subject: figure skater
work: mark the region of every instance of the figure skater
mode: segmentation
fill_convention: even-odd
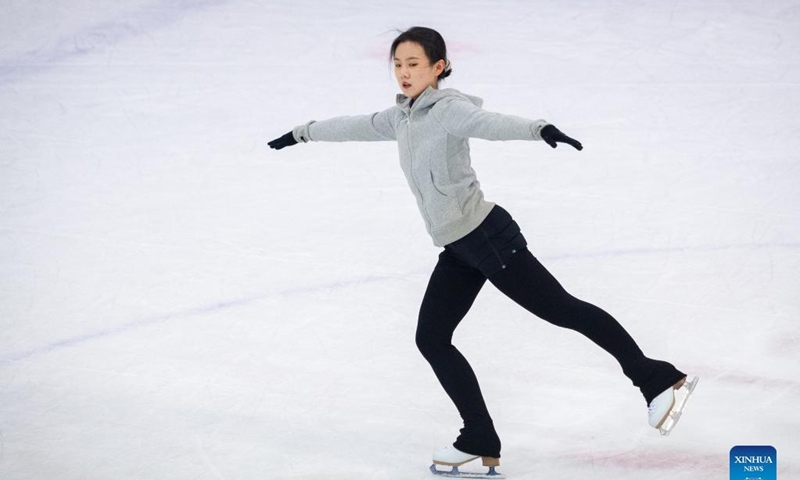
[[[276,151],[303,141],[398,141],[400,163],[434,246],[443,247],[421,303],[415,342],[463,419],[463,427],[453,445],[433,453],[434,464],[458,466],[481,457],[485,466],[499,466],[501,444],[474,373],[466,359],[451,343],[452,335],[487,280],[508,297],[533,314],[553,324],[579,332],[617,359],[624,373],[641,392],[647,404],[649,424],[666,434],[674,425],[697,379],[687,382],[687,376],[668,362],[647,358],[627,331],[606,311],[570,295],[528,249],[520,228],[504,208],[485,200],[470,159],[469,137],[491,140],[542,140],[554,149],[561,142],[582,151],[582,145],[548,122],[483,111],[481,99],[452,89],[439,89],[439,82],[452,74],[443,37],[431,28],[413,27],[395,38],[389,50],[395,76],[402,93],[396,96],[396,106],[368,115],[337,117],[322,121],[311,121],[268,143]],[[684,387],[686,397],[676,405],[675,391]]]

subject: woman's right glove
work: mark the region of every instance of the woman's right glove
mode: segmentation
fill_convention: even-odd
[[[268,142],[269,147],[278,150],[282,149],[282,148],[294,145],[298,143],[294,137],[293,132],[290,132],[272,141]]]

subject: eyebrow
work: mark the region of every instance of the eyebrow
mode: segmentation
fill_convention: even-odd
[[[405,60],[409,60],[414,59],[419,60],[419,57],[409,57]],[[394,60],[400,60],[399,58],[395,57]]]

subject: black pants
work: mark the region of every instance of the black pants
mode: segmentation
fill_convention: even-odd
[[[481,225],[465,237],[446,246],[432,274],[421,306],[416,335],[417,346],[432,367],[439,381],[456,406],[464,422],[464,427],[454,444],[459,450],[476,455],[499,457],[501,444],[486,406],[476,377],[468,362],[451,342],[454,331],[469,310],[487,279],[504,294],[535,315],[555,325],[580,332],[617,359],[624,373],[643,394],[647,402],[686,376],[669,363],[647,358],[624,328],[609,314],[597,307],[571,296],[528,250],[526,241],[516,223],[506,211],[496,205]]]

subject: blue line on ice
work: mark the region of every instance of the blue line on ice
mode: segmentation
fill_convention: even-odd
[[[91,341],[174,320],[213,313],[250,304],[270,298],[277,298],[314,293],[327,290],[342,289],[350,286],[375,283],[428,272],[415,271],[404,274],[363,276],[355,279],[339,281],[325,284],[297,287],[245,298],[225,301],[172,313],[138,319],[119,326],[78,335],[18,353],[0,357],[0,365],[42,356],[61,349],[78,345]],[[592,253],[553,255],[539,258],[545,263],[554,261],[611,256],[647,255],[657,253],[687,252],[696,253],[734,249],[762,250],[767,249],[800,249],[800,242],[789,242],[787,243],[769,243],[711,246],[686,247],[642,248],[623,249]]]
[[[398,276],[393,275],[389,276],[368,276],[355,279],[314,286],[297,287],[266,294],[232,300],[224,301],[172,313],[142,318],[121,325],[83,334],[57,341],[18,353],[0,357],[0,365],[8,363],[45,355],[64,348],[75,346],[94,340],[112,336],[146,327],[164,323],[174,320],[218,312],[272,298],[307,294],[326,290],[339,289],[355,285],[378,282],[396,278]]]
[[[800,248],[800,242],[771,243],[768,242],[764,243],[740,244],[678,247],[679,246],[648,248],[644,247],[623,249],[575,254],[562,254],[543,257],[536,257],[541,260],[550,261],[554,261],[574,259],[604,257],[616,257],[640,255],[646,255],[666,253],[700,253],[739,249],[756,250],[779,249],[795,249]]]

